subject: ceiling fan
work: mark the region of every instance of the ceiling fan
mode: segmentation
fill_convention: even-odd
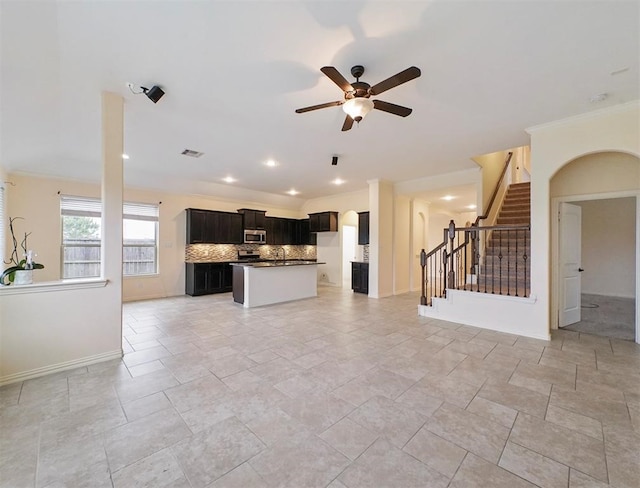
[[[359,123],[367,113],[374,109],[384,111],[398,116],[405,117],[411,114],[412,109],[380,100],[370,100],[371,96],[378,95],[390,89],[419,77],[421,73],[420,69],[414,66],[406,69],[372,86],[367,83],[360,81],[360,77],[364,74],[365,68],[359,64],[351,68],[351,75],[356,78],[356,82],[350,84],[335,67],[327,66],[320,68],[322,72],[344,91],[344,100],[324,103],[295,110],[296,114],[341,105],[347,115],[342,127],[343,132],[351,129],[354,121]]]

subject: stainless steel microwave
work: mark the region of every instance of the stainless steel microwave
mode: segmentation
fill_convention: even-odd
[[[244,244],[266,244],[266,231],[262,230],[244,230]]]

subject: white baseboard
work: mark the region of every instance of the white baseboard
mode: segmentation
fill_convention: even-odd
[[[122,350],[118,350],[105,353],[65,362],[31,370],[0,377],[0,386],[26,380],[35,378],[49,374],[59,372],[93,364],[110,360],[122,358],[123,354]]]

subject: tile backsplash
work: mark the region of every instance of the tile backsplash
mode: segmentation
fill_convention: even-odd
[[[369,245],[364,245],[363,248],[363,255],[362,257],[363,261],[368,262],[369,260]]]
[[[256,250],[260,252],[260,257],[267,259],[275,259],[277,250],[283,247],[285,249],[287,259],[317,259],[316,246],[308,245],[286,245],[282,246],[270,245],[244,244],[240,245],[228,244],[192,244],[186,246],[185,255],[185,260],[190,262],[199,261],[233,261],[238,259],[237,250]]]

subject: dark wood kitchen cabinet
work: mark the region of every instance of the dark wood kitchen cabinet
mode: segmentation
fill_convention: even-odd
[[[358,245],[369,245],[369,211],[365,212],[358,212]]]
[[[228,292],[232,290],[232,266],[227,263],[186,263],[186,275],[185,290],[186,294],[193,296]]]
[[[186,209],[186,224],[187,244],[243,244],[243,225],[242,214],[237,213],[192,209]]]
[[[361,262],[352,262],[352,289],[354,292],[368,294],[369,268],[369,263]]]
[[[326,211],[328,212],[313,213],[309,215],[310,228],[310,232],[338,232],[338,212]]]
[[[238,213],[243,214],[243,225],[244,229],[251,230],[264,230],[266,227],[266,211],[257,210],[249,209],[238,209]]]

